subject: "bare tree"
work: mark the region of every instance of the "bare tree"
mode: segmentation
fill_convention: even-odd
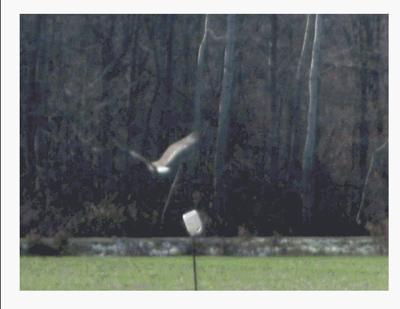
[[[38,82],[40,63],[39,58],[44,44],[40,45],[36,45],[29,54],[29,60],[33,64],[28,72],[29,81],[27,85],[30,96],[29,95],[25,103],[26,107],[25,121],[26,129],[26,159],[28,170],[31,176],[32,184],[35,180],[37,175],[35,144],[35,137],[38,127],[37,116],[35,112],[38,108],[41,102],[40,97],[39,80]],[[43,16],[39,15],[34,17],[33,22],[31,38],[37,40],[43,41],[40,34],[43,28]]]
[[[271,98],[271,114],[272,118],[271,141],[271,153],[270,168],[271,178],[274,182],[278,178],[279,170],[279,155],[280,133],[280,106],[278,98],[277,87],[277,66],[278,68],[277,58],[278,28],[278,16],[274,14],[270,16],[271,30],[270,51],[269,55],[270,79],[270,85],[269,90]]]
[[[175,69],[173,61],[174,41],[174,31],[175,15],[166,15],[165,18],[166,35],[165,40],[165,67],[163,77],[163,83],[165,90],[165,98],[161,112],[160,119],[160,123],[161,129],[159,133],[158,143],[162,145],[168,144],[170,135],[171,135],[169,130],[162,129],[167,126],[171,121],[171,117],[172,109],[171,104],[173,92]]]
[[[306,138],[303,155],[303,219],[305,223],[310,223],[315,204],[314,179],[313,175],[316,153],[316,146],[317,124],[318,116],[319,94],[320,64],[320,54],[321,28],[321,16],[317,15],[315,19],[314,37],[311,62],[309,84],[309,91],[310,93],[308,110]]]
[[[360,171],[360,179],[362,182],[365,178],[367,173],[367,160],[369,144],[369,130],[367,117],[369,93],[368,84],[368,77],[369,73],[368,62],[368,51],[371,44],[371,24],[369,19],[365,16],[359,16],[359,25],[358,29],[359,35],[359,46],[360,60],[359,75],[361,91],[359,104],[360,120],[356,127],[358,127],[358,135],[359,141],[358,156],[359,160],[358,163]]]
[[[227,20],[227,38],[224,59],[224,71],[222,85],[222,90],[219,108],[218,129],[215,154],[214,169],[214,208],[220,216],[223,211],[224,203],[224,196],[223,179],[222,179],[225,167],[225,159],[229,133],[229,123],[233,88],[235,45],[236,19],[235,15],[228,15]]]
[[[359,208],[356,219],[357,223],[361,225],[361,216],[362,212],[365,207],[365,203],[367,190],[368,186],[370,186],[370,178],[374,169],[380,170],[378,169],[387,170],[387,165],[383,168],[380,166],[376,166],[376,161],[380,159],[380,160],[385,162],[385,158],[387,164],[388,142],[386,142],[376,149],[371,158],[370,164],[366,176],[362,192],[361,200]],[[379,200],[385,200],[387,205],[387,194],[383,195],[385,196],[379,196]],[[382,187],[386,188],[386,193],[387,193],[387,183]],[[374,186],[378,186],[375,183]],[[379,202],[375,203],[379,205]]]
[[[148,87],[148,81],[142,77],[149,53],[146,51],[142,51],[139,45],[141,37],[140,29],[143,25],[141,16],[134,15],[129,18],[126,28],[126,33],[132,32],[131,40],[134,41],[129,51],[130,57],[130,64],[128,68],[127,81],[128,79],[127,96],[127,113],[126,117],[127,125],[127,137],[126,141],[127,145],[132,145],[134,136],[138,133],[134,122],[139,103],[138,96]]]
[[[372,55],[373,64],[371,70],[370,86],[372,94],[371,95],[371,99],[377,112],[376,123],[376,128],[379,135],[382,135],[384,130],[383,109],[379,106],[379,102],[382,100],[381,95],[381,65],[382,57],[379,51],[381,50],[381,33],[382,15],[375,15],[374,21],[373,42],[371,42],[371,46],[373,50]]]
[[[310,44],[312,37],[311,33],[312,29],[311,25],[313,21],[311,15],[307,15],[302,47],[300,56],[297,65],[295,77],[294,93],[289,111],[288,134],[288,156],[289,160],[288,171],[288,180],[293,182],[298,179],[298,173],[296,173],[296,167],[297,163],[300,159],[300,142],[301,138],[300,123],[300,112],[301,100],[303,92],[303,80],[302,78],[304,73],[306,53]]]
[[[204,85],[204,80],[205,58],[205,53],[207,46],[209,30],[209,15],[206,14],[204,24],[204,32],[202,40],[199,47],[197,61],[196,83],[195,88],[195,92],[193,102],[194,100],[194,130],[200,130],[202,122],[201,103]]]

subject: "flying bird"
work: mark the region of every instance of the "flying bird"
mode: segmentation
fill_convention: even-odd
[[[195,130],[183,138],[168,146],[167,148],[159,159],[155,161],[151,161],[144,157],[140,154],[133,150],[130,150],[123,146],[116,140],[114,140],[114,145],[127,155],[144,164],[150,173],[158,177],[167,177],[171,175],[175,175],[174,179],[172,183],[166,200],[163,209],[161,217],[161,222],[164,221],[165,214],[171,200],[171,197],[175,189],[182,170],[181,166],[190,156],[196,145],[199,141],[199,132]],[[84,146],[89,146],[92,152],[96,153],[100,153],[104,151],[104,149],[93,146],[91,141],[84,139],[78,131],[75,132]]]
[[[113,141],[115,146],[128,155],[142,163],[144,163],[151,174],[161,177],[170,175],[172,173],[187,159],[199,140],[199,132],[194,131],[183,138],[168,146],[167,148],[159,159],[155,161],[150,161],[134,150],[128,149],[116,140]],[[95,153],[102,153],[105,149],[101,147],[94,146],[91,140],[86,139],[81,135],[79,131],[73,128],[78,138],[84,146],[90,147],[91,151]]]
[[[129,150],[130,156],[142,162],[146,165],[148,170],[153,174],[160,176],[160,177],[169,175],[178,168],[178,167],[188,156],[194,147],[197,143],[199,139],[199,134],[196,132],[192,132],[192,133],[172,144],[168,146],[165,151],[159,159],[155,161],[151,161],[147,159],[140,154],[133,150]]]

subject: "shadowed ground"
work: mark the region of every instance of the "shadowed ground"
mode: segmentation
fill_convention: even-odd
[[[201,256],[197,258],[198,272],[198,290],[388,290],[388,258],[380,256],[366,257],[335,257],[329,256],[315,257],[216,257]],[[192,265],[191,257],[187,256],[179,257],[21,257],[20,264],[20,290],[189,290],[193,288]]]

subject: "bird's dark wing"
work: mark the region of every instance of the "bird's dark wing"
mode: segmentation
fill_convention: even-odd
[[[153,166],[163,166],[170,167],[185,158],[186,155],[191,151],[198,141],[199,137],[197,132],[193,132],[182,139],[170,145],[163,154],[159,160],[152,162]]]

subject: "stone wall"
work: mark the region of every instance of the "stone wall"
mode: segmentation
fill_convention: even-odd
[[[388,254],[387,243],[384,238],[372,237],[257,237],[241,238],[237,237],[231,238],[202,237],[196,239],[196,246],[197,254],[202,255],[252,256],[299,255],[383,255]],[[32,241],[28,239],[20,239],[21,255],[95,255],[104,256],[108,255],[117,256],[174,256],[191,254],[191,238],[72,238],[61,241],[56,239],[44,238]]]

